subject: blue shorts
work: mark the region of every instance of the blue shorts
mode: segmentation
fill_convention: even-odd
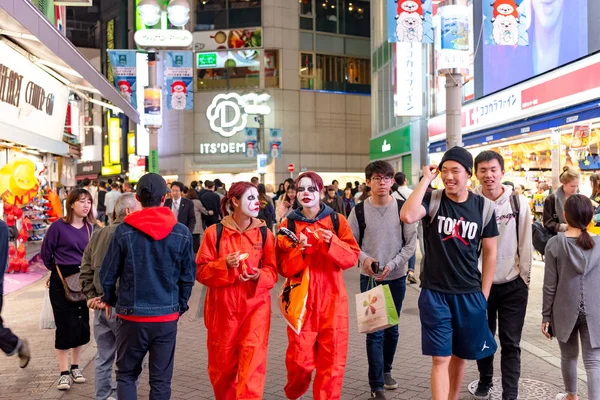
[[[482,292],[467,294],[449,294],[426,289],[422,289],[418,302],[420,313],[422,336],[422,355],[447,357],[453,355],[462,359],[477,360],[493,355],[496,351],[497,347],[494,337],[488,326],[487,315],[487,302]]]

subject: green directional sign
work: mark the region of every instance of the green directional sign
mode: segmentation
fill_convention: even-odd
[[[213,68],[217,67],[217,54],[215,53],[198,53],[197,56],[197,68],[200,69]]]

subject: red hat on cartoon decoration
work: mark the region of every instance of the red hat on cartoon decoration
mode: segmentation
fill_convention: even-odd
[[[506,16],[512,15],[515,19],[519,19],[519,14],[517,9],[517,5],[515,0],[496,0],[493,4],[493,19],[494,19],[501,15]]]
[[[174,81],[171,87],[172,91],[172,93],[178,92],[187,93],[187,86],[181,81]]]
[[[118,86],[121,92],[124,92],[131,93],[131,86],[129,82],[125,80],[121,80],[118,82]]]
[[[424,13],[421,0],[398,0],[397,11],[398,16],[404,12],[411,13],[415,13],[419,14],[423,19]]]

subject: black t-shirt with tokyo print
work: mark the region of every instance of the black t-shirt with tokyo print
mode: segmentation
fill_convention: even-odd
[[[499,236],[495,215],[489,220],[482,233],[484,198],[469,191],[468,200],[462,203],[457,203],[449,199],[444,191],[438,211],[433,220],[427,215],[422,219],[425,250],[424,266],[420,277],[423,288],[451,294],[461,294],[476,293],[481,291],[481,274],[478,269],[478,262],[481,239]],[[431,193],[426,193],[422,204],[428,212]]]

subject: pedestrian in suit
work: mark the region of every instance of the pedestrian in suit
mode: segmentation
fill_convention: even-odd
[[[178,222],[186,225],[192,234],[196,224],[196,220],[193,201],[182,197],[184,186],[182,182],[173,182],[171,186],[171,197],[173,198],[165,200],[164,206],[172,210],[173,213]]]

